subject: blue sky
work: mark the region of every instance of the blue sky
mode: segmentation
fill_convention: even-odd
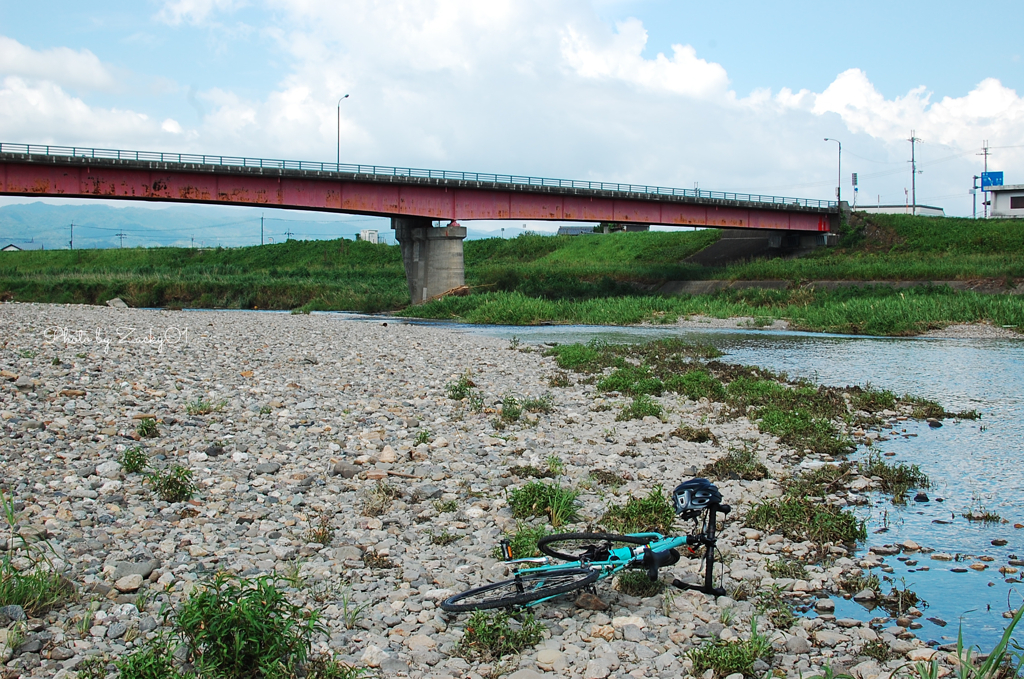
[[[1023,42],[1010,28],[1020,5],[996,0],[975,8],[964,3],[693,2],[664,0],[530,0],[375,2],[368,0],[120,0],[90,4],[46,1],[0,4],[0,140],[327,160],[336,156],[336,98],[352,93],[342,105],[341,156],[348,161],[610,180],[824,198],[835,195],[836,149],[824,136],[843,141],[844,198],[851,198],[849,172],[859,172],[862,202],[902,203],[910,183],[908,136],[913,128],[921,139],[918,202],[943,206],[949,214],[970,215],[970,178],[980,170],[979,152],[984,139],[994,148],[990,169],[1006,170],[1008,183],[1024,183],[1024,101],[1020,98]]]

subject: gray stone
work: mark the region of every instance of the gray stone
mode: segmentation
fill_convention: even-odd
[[[713,622],[706,625],[699,626],[695,629],[694,634],[699,637],[704,638],[718,638],[725,627],[722,623]]]
[[[874,590],[865,588],[853,596],[854,601],[871,601],[877,599],[877,594]]]
[[[257,465],[254,471],[258,474],[273,474],[279,471],[282,465],[276,462],[266,462]]]
[[[106,301],[107,307],[118,308],[122,308],[120,309],[128,308],[128,306],[119,296],[114,298]]]
[[[406,662],[396,657],[388,656],[381,661],[380,666],[381,671],[387,674],[407,674],[409,671],[409,667]]]
[[[638,626],[631,624],[627,624],[622,627],[621,630],[623,637],[626,641],[637,642],[643,641],[645,638],[643,631]]]
[[[14,655],[19,656],[28,653],[37,653],[42,649],[43,643],[40,639],[31,639],[26,641],[14,649]]]
[[[441,488],[431,484],[424,484],[417,487],[412,490],[412,497],[415,502],[420,502],[437,498],[441,496],[443,492]]]
[[[822,612],[831,612],[835,610],[835,604],[832,600],[827,598],[823,598],[818,600],[815,604],[815,610]]]
[[[785,643],[786,650],[792,654],[797,655],[810,653],[811,649],[810,643],[804,638],[797,636],[790,636]]]
[[[6,625],[11,622],[26,620],[26,615],[23,609],[20,605],[9,605],[0,607],[0,624]]]
[[[110,639],[119,639],[127,632],[127,625],[122,622],[113,622],[108,628],[106,636]]]
[[[114,562],[115,570],[110,578],[116,581],[126,576],[134,574],[140,575],[143,578],[148,578],[152,572],[161,566],[161,562],[155,559],[150,561],[140,562]]]
[[[360,467],[350,463],[342,461],[335,464],[331,473],[335,476],[341,476],[344,478],[349,479],[357,476],[360,471]]]
[[[151,616],[146,616],[139,621],[139,631],[142,633],[146,633],[154,630],[157,628],[158,624],[157,620]]]
[[[137,591],[142,586],[144,579],[142,576],[136,573],[127,575],[119,579],[114,583],[114,587],[121,593],[128,593]]]

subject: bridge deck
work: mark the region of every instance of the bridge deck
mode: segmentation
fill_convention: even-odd
[[[2,143],[0,147],[0,195],[117,199],[261,206],[386,216],[412,216],[443,220],[545,220],[625,223],[816,231],[827,231],[838,210],[835,202],[627,184],[373,166],[43,146]]]

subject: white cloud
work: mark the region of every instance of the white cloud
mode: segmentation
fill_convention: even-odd
[[[182,23],[200,24],[204,22],[213,14],[217,12],[228,12],[233,11],[246,4],[244,0],[168,0],[156,15],[158,19],[171,25],[178,25]]]
[[[110,68],[104,64],[89,50],[76,51],[66,47],[60,47],[44,50],[34,50],[9,37],[0,36],[0,76],[19,76],[25,78],[45,80],[67,87],[90,90],[113,90],[116,85],[116,80]]]

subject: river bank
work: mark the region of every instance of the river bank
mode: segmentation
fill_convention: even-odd
[[[763,661],[792,677],[815,675],[826,665],[853,670],[862,679],[889,673],[909,658],[946,657],[913,636],[914,613],[865,621],[829,615],[849,584],[897,553],[931,553],[928,545],[899,545],[858,556],[833,543],[828,565],[810,565],[797,577],[782,576],[772,563],[806,558],[821,545],[743,526],[741,518],[752,506],[783,493],[779,479],[830,460],[794,450],[722,404],[668,393],[651,398],[665,409],[664,418],[617,419],[628,398],[601,390],[583,374],[567,374],[534,346],[424,325],[346,321],[327,315],[187,313],[79,306],[2,304],[0,411],[7,443],[0,454],[22,527],[48,537],[56,566],[67,566],[85,595],[28,621],[25,645],[2,651],[11,668],[28,676],[64,676],[91,656],[122,658],[159,631],[161,605],[180,606],[196,585],[220,569],[249,577],[271,572],[291,578],[290,599],[323,612],[328,631],[315,644],[353,662],[407,677],[489,676],[495,663],[458,655],[467,618],[442,614],[435,604],[448,593],[505,576],[491,553],[502,534],[520,530],[506,493],[531,482],[512,467],[556,470],[554,483],[579,490],[579,521],[561,528],[579,530],[598,521],[609,508],[648,494],[657,483],[670,487],[735,449],[754,449],[772,478],[716,482],[735,511],[722,532],[723,583],[737,598],[686,593],[633,597],[600,585],[607,611],[579,610],[570,599],[539,608],[543,641],[510,660],[522,679],[551,671],[574,677],[681,676],[694,666],[688,652],[714,639],[749,639],[752,618],[773,644]],[[156,469],[179,465],[191,470],[198,489],[191,501],[162,501],[141,475],[123,469],[124,452],[138,445]],[[791,620],[777,628],[741,589],[771,590],[774,586],[821,612],[817,617]],[[840,506],[857,504],[875,482],[856,473],[827,500]],[[537,412],[502,417],[510,398],[546,402]],[[879,413],[878,427],[892,429],[912,413],[901,408]],[[466,377],[479,400],[455,400],[450,387]],[[325,515],[331,534],[325,545],[310,539]],[[702,442],[672,435],[686,427],[711,434]],[[694,573],[696,565],[685,559],[672,569],[678,578]],[[342,594],[366,609],[354,618],[347,615]],[[613,485],[594,480],[596,469],[620,479]],[[143,421],[155,421],[154,437],[140,435]],[[552,529],[543,516],[527,522]]]

